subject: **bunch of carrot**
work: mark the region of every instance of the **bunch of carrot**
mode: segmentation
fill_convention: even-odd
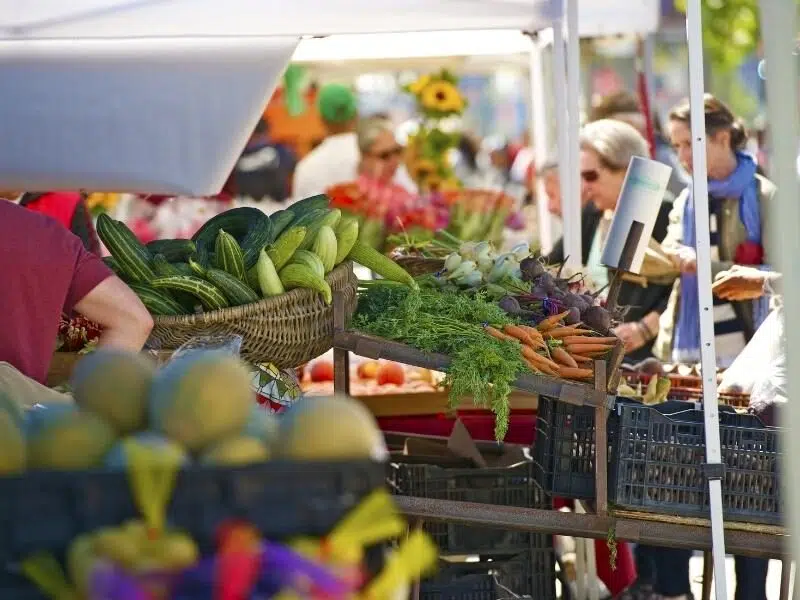
[[[501,330],[488,325],[484,327],[488,334],[497,339],[519,343],[521,347],[522,358],[531,370],[536,373],[577,380],[589,380],[593,378],[592,360],[610,352],[618,342],[617,337],[600,337],[594,331],[579,326],[564,326],[563,319],[568,315],[567,311],[546,318],[535,327],[524,325],[505,325]]]

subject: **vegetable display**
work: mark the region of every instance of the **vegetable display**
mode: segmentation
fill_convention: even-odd
[[[98,219],[97,228],[99,237],[111,254],[104,262],[132,288],[153,315],[176,316],[249,304],[298,288],[312,289],[329,305],[332,300],[332,290],[324,277],[345,260],[352,260],[370,269],[383,278],[416,287],[414,279],[397,264],[358,240],[360,226],[355,218],[343,216],[339,209],[331,209],[326,195],[318,195],[303,200],[270,216],[253,207],[239,207],[221,213],[208,220],[191,239],[158,240],[143,246],[126,225],[103,213]]]

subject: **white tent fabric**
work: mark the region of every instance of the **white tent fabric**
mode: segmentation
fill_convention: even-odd
[[[548,25],[561,14],[561,2],[554,0],[388,0],[379,3],[372,0],[295,0],[289,2],[271,0],[97,0],[14,0],[0,13],[0,35],[13,38],[66,37],[80,38],[107,37],[122,38],[176,36],[205,36],[322,35],[346,33],[372,33],[428,30],[489,29],[539,29]]]
[[[512,29],[529,31],[544,28],[563,16],[563,0],[295,0],[288,2],[269,0],[5,0],[0,3],[0,79],[5,83],[0,105],[4,128],[0,151],[0,184],[7,189],[74,189],[204,195],[218,192],[301,36],[409,31]],[[632,9],[627,0],[580,0],[580,21],[590,29],[626,33],[630,16],[645,17],[635,30],[648,30],[659,13]],[[657,0],[640,0],[634,5],[658,5]]]

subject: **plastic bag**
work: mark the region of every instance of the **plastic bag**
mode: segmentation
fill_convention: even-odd
[[[756,383],[763,380],[766,373],[770,372],[773,364],[784,354],[784,344],[783,307],[778,307],[769,314],[744,349],[725,372],[719,387],[720,391],[752,394]]]
[[[243,341],[243,337],[239,335],[213,335],[211,336],[201,336],[193,337],[178,348],[172,355],[170,360],[174,360],[188,353],[200,350],[203,351],[216,351],[228,353],[239,358]]]

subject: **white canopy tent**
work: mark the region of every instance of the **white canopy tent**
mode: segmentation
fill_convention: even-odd
[[[515,29],[532,31],[553,25],[557,74],[567,73],[566,89],[555,86],[565,113],[555,117],[567,125],[559,131],[559,144],[570,181],[565,187],[566,252],[580,248],[577,157],[578,93],[578,0],[548,0],[395,0],[383,4],[365,0],[297,0],[289,4],[268,0],[76,0],[63,4],[54,0],[20,0],[5,3],[0,12],[0,76],[6,84],[0,105],[4,130],[0,159],[0,186],[22,189],[89,188],[107,190],[203,194],[218,191],[237,156],[281,70],[295,48],[298,36],[428,29]],[[711,300],[707,209],[701,202],[696,210],[704,371],[707,375],[704,398],[709,463],[720,462],[713,341],[713,322],[708,314]],[[699,0],[689,1],[689,33],[695,173],[705,173],[705,135],[702,114],[702,53]],[[724,544],[718,479],[711,482],[717,600],[725,600]],[[581,19],[594,13],[618,23],[637,5],[615,0],[580,0]],[[781,219],[785,257],[796,255],[797,236],[788,232],[798,224],[796,194],[782,193],[784,208],[793,219]],[[773,93],[769,103],[794,125],[774,134],[784,151],[786,136],[793,132],[792,148],[796,149],[797,121],[796,88],[793,107]],[[787,3],[762,0],[764,15],[773,19],[770,31],[785,31]],[[798,365],[797,330],[787,322],[790,366]],[[800,277],[787,270],[787,300],[800,296]],[[776,162],[783,190],[792,190],[784,156]],[[787,70],[786,61],[775,57],[782,45],[777,41],[767,44],[770,60]],[[698,197],[706,190],[704,175],[694,180]],[[800,410],[791,411],[790,423],[800,423]],[[263,73],[260,84],[248,81],[254,73]],[[567,52],[563,51],[562,37],[568,38]],[[800,494],[793,499],[800,510]]]

